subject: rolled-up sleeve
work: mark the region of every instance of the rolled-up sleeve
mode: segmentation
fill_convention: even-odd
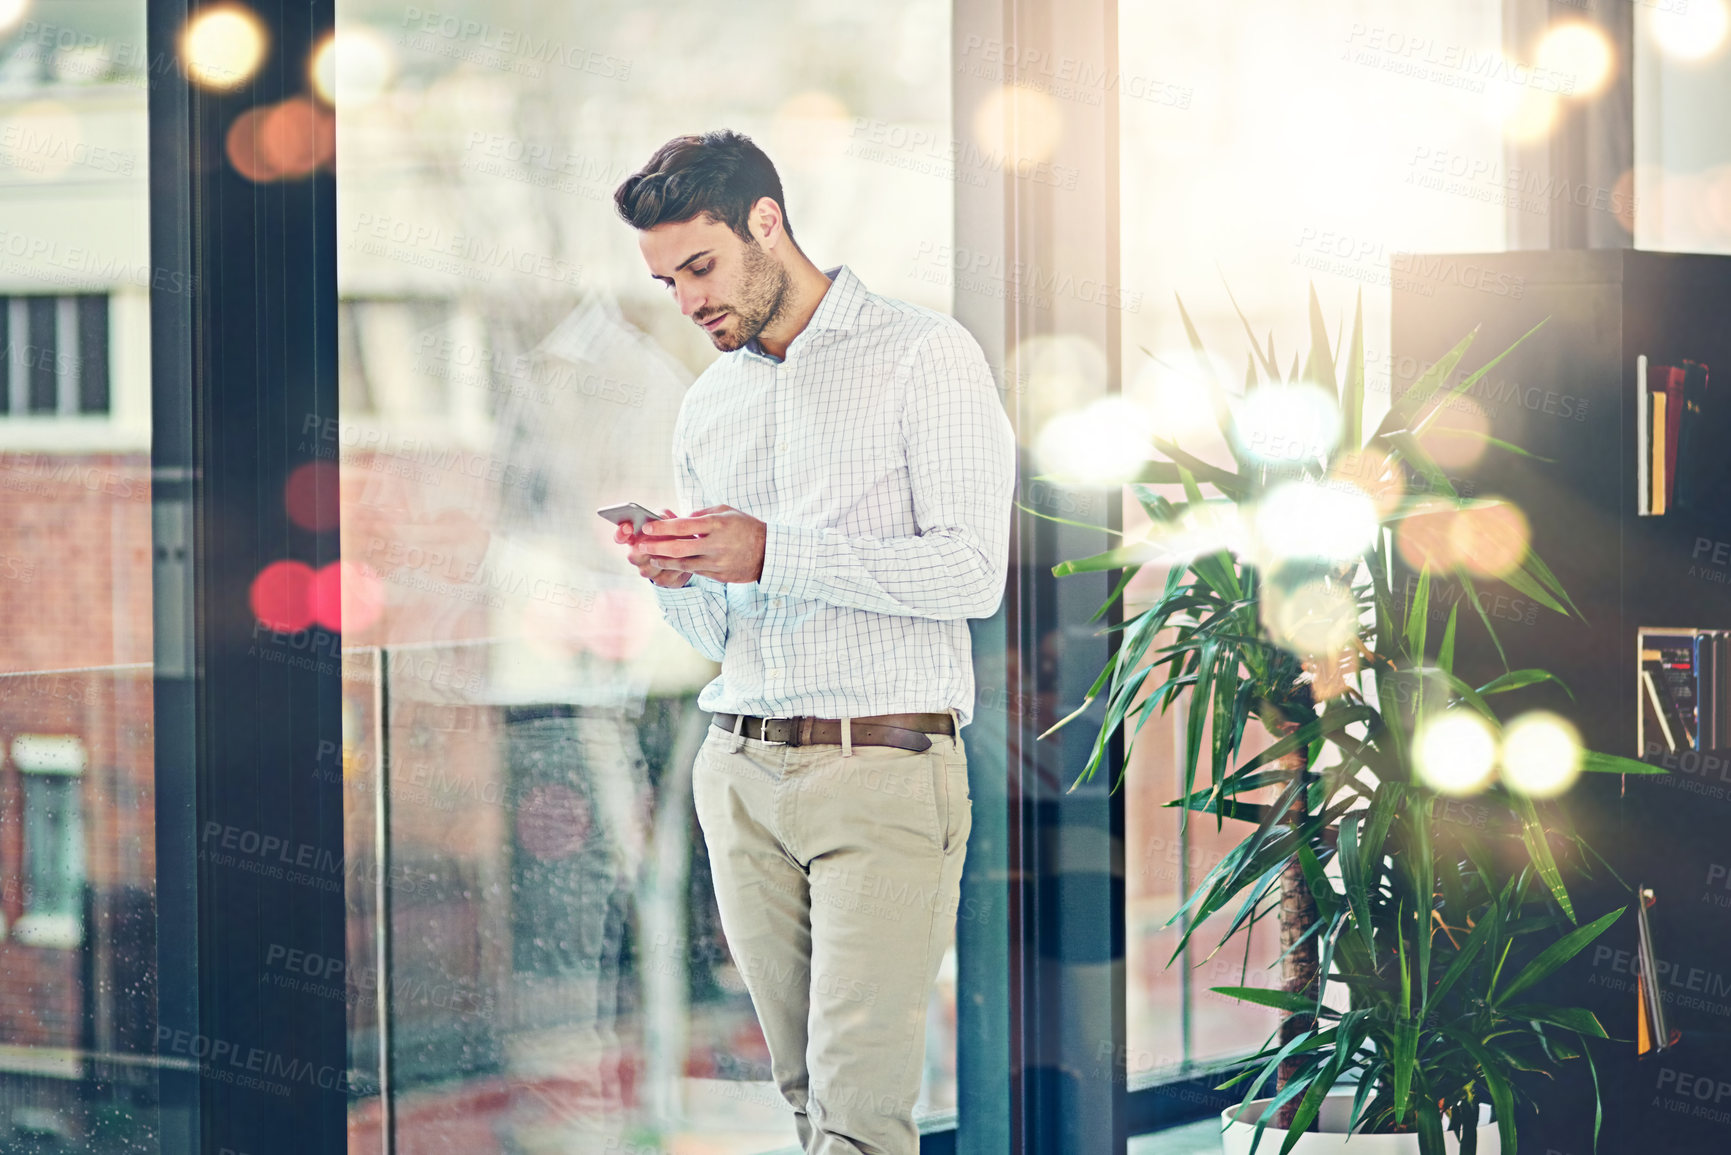
[[[1006,579],[1016,460],[1014,437],[987,362],[977,341],[958,323],[948,320],[934,327],[913,351],[901,422],[917,533],[911,536],[875,538],[773,522],[767,525],[764,566],[760,581],[764,592],[879,613],[944,620],[989,617],[1001,601]]]

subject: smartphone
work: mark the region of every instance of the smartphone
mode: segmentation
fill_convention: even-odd
[[[648,521],[663,520],[662,516],[637,503],[626,503],[602,508],[597,511],[599,516],[617,525],[631,522],[634,533],[641,534],[644,523]]]

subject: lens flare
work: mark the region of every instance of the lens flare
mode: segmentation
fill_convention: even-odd
[[[1731,29],[1731,7],[1723,0],[1690,0],[1686,5],[1677,5],[1667,8],[1651,7],[1646,10],[1646,17],[1655,42],[1663,53],[1679,60],[1690,61],[1704,60],[1718,52],[1725,42],[1727,31]]]
[[[368,565],[347,560],[323,566],[312,575],[307,591],[307,604],[313,620],[333,632],[364,630],[376,622],[383,611],[384,595],[381,579]]]
[[[1264,626],[1277,643],[1296,654],[1335,655],[1349,648],[1360,632],[1359,608],[1351,593],[1341,584],[1313,580],[1287,592],[1271,582],[1262,586],[1261,613]]]
[[[1415,504],[1415,510],[1395,524],[1394,536],[1397,550],[1404,561],[1415,570],[1430,566],[1432,572],[1440,572],[1453,567],[1454,553],[1450,538],[1450,532],[1457,514],[1453,506],[1447,502],[1426,500]]]
[[[1035,445],[1035,457],[1042,470],[1064,480],[1093,485],[1119,485],[1134,477],[1150,457],[1152,431],[1149,417],[1139,406],[1121,397],[1107,397],[1091,403],[1078,412],[1054,416],[1039,433]]]
[[[370,27],[362,25],[348,25],[337,30],[320,44],[312,58],[310,70],[314,91],[327,104],[353,108],[372,103],[384,92],[394,77],[396,68],[395,54],[388,40]]]
[[[1327,484],[1350,485],[1367,493],[1379,518],[1393,512],[1406,492],[1403,472],[1391,453],[1369,450],[1353,450],[1339,455],[1329,473]]]
[[[51,180],[66,173],[80,149],[81,123],[77,113],[65,104],[51,101],[36,101],[17,107],[0,120],[0,150],[21,141],[48,141],[52,145],[32,153],[28,164],[18,164],[18,170],[37,180]]]
[[[1559,117],[1561,102],[1556,94],[1539,90],[1529,85],[1494,84],[1486,91],[1485,108],[1492,122],[1499,125],[1505,138],[1511,142],[1528,143],[1540,140],[1549,134]]]
[[[1341,434],[1341,418],[1335,398],[1327,391],[1314,385],[1300,383],[1289,385],[1267,385],[1253,391],[1240,403],[1233,424],[1235,437],[1242,451],[1262,461],[1273,462],[1313,461],[1322,458],[1337,445]]]
[[[29,0],[0,0],[0,33],[4,33],[19,21],[29,6]]]
[[[220,91],[238,88],[253,76],[263,59],[265,48],[265,29],[251,12],[237,5],[227,5],[202,11],[190,21],[182,37],[181,50],[189,78],[204,87]]]
[[[1281,484],[1270,490],[1260,501],[1255,518],[1260,560],[1265,564],[1304,558],[1344,561],[1359,557],[1374,541],[1380,525],[1375,504],[1370,495],[1350,483],[1298,481]]]
[[[285,560],[271,563],[262,570],[252,583],[249,593],[251,608],[259,624],[277,633],[293,634],[308,628],[314,620],[309,595],[314,574],[311,567],[302,562]]]
[[[225,139],[225,150],[231,164],[242,177],[257,184],[273,180],[279,175],[262,148],[259,135],[269,110],[268,106],[250,109],[242,113],[232,122]]]
[[[1031,336],[1018,344],[1007,359],[1002,386],[1008,403],[1017,410],[1022,439],[1028,444],[1054,417],[1081,409],[1089,401],[1107,393],[1108,369],[1105,355],[1098,345],[1077,333]]]
[[[1552,26],[1539,43],[1535,55],[1535,62],[1539,67],[1572,80],[1568,95],[1577,98],[1592,96],[1602,90],[1612,73],[1613,57],[1611,48],[1603,33],[1584,23],[1572,22]]]
[[[1512,720],[1504,730],[1501,759],[1503,779],[1511,788],[1532,797],[1546,798],[1560,795],[1573,784],[1581,770],[1583,747],[1578,730],[1564,717],[1545,711],[1531,711]]]
[[[336,528],[339,521],[339,468],[335,463],[324,461],[303,463],[293,470],[285,486],[285,508],[291,520],[303,528],[318,532]]]
[[[1414,738],[1414,766],[1421,780],[1441,793],[1458,796],[1476,793],[1487,783],[1496,765],[1497,740],[1489,725],[1477,713],[1464,709],[1453,709],[1436,715],[1421,724]]]
[[[1518,508],[1505,502],[1472,506],[1462,510],[1453,518],[1448,530],[1448,548],[1454,562],[1478,576],[1498,577],[1513,572],[1525,559],[1530,548],[1531,534],[1527,519]]]
[[[1022,167],[1049,160],[1055,151],[1063,130],[1063,115],[1052,97],[1034,88],[1008,85],[995,89],[980,102],[972,121],[974,135],[979,144],[989,155],[1003,157],[1006,165],[1019,173]]]
[[[1143,363],[1125,389],[1125,394],[1146,407],[1157,435],[1189,448],[1200,440],[1218,439],[1219,433],[1203,369],[1195,364],[1192,352],[1179,353],[1169,353]],[[1233,376],[1225,363],[1210,355],[1210,362],[1217,381],[1230,382]]]
[[[1485,439],[1490,431],[1490,422],[1482,406],[1468,395],[1449,397],[1435,413],[1418,437],[1419,444],[1438,466],[1446,470],[1461,470],[1474,465],[1484,454],[1487,444]]]
[[[255,132],[260,156],[280,178],[295,178],[308,175],[318,166],[329,162],[334,153],[334,118],[330,112],[304,97],[295,97],[269,108]]]

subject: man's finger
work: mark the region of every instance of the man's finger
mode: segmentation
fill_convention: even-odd
[[[646,522],[644,528],[645,536],[658,538],[688,536],[709,532],[713,524],[706,518],[701,518],[695,516],[686,518],[673,518],[655,522]]]
[[[652,546],[646,547],[648,556],[657,560],[687,560],[704,554],[709,548],[708,544],[701,539],[683,538],[674,538],[655,542]]]

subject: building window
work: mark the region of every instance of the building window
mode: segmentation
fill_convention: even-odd
[[[0,296],[0,415],[60,416],[107,415],[110,410],[109,353],[109,298],[105,293],[61,296]]]
[[[12,929],[12,940],[27,945],[70,949],[79,945],[83,936],[83,892],[86,874],[82,819],[81,784],[87,757],[81,739],[62,735],[20,735],[11,744],[12,761],[21,774],[23,790],[23,915]]]

